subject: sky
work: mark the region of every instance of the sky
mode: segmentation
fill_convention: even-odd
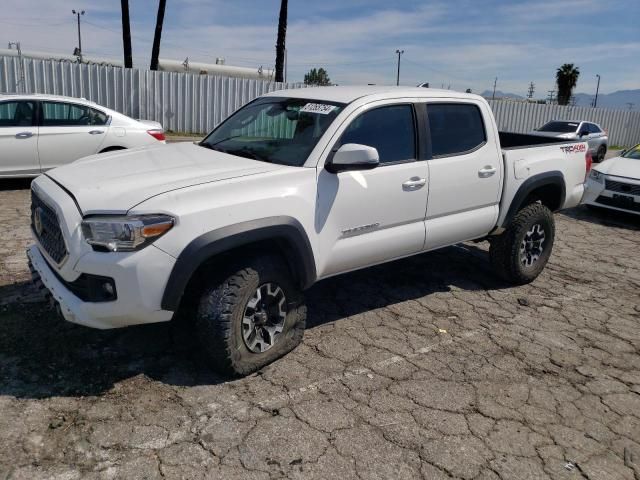
[[[601,75],[600,93],[640,88],[640,0],[445,0],[439,1],[325,0],[314,2],[306,0],[289,0],[289,19],[287,39],[289,81],[301,81],[311,67],[324,67],[335,84],[395,84],[398,48],[403,50],[400,83],[406,86],[428,81],[432,86],[463,90],[470,88],[476,93],[491,89],[497,76],[497,90],[525,96],[530,82],[535,82],[535,98],[544,98],[555,85],[555,69],[563,63],[574,63],[581,71],[576,93],[595,93],[597,73]],[[213,63],[216,57],[222,57],[231,65],[273,68],[280,0],[168,0],[160,57]],[[1,0],[5,7],[0,18],[0,46],[20,40],[23,49],[71,54],[77,43],[76,21],[71,9],[87,11],[82,19],[82,41],[84,54],[122,59],[120,4],[119,0]],[[145,68],[149,65],[158,0],[130,0],[134,66]]]

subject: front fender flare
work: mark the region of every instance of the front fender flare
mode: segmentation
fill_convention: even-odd
[[[313,251],[307,235],[301,224],[295,218],[284,216],[278,216],[239,223],[211,231],[196,238],[187,245],[178,257],[167,282],[161,304],[162,310],[176,311],[189,282],[196,271],[203,263],[216,255],[232,249],[262,241],[273,240],[284,242],[288,248],[286,258],[301,288],[305,289],[311,286],[317,279]]]

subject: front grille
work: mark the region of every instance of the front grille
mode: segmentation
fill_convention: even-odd
[[[31,227],[39,243],[52,260],[59,264],[67,257],[68,253],[63,237],[56,212],[43,201],[39,197],[35,191],[31,189]]]
[[[633,184],[620,182],[612,180],[606,179],[605,184],[605,189],[611,191],[629,195],[635,195],[640,196],[640,185]]]
[[[603,196],[599,196],[596,200],[596,203],[609,206],[627,210],[631,211],[640,212],[640,202],[631,202],[620,199]]]

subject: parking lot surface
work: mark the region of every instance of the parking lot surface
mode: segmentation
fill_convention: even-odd
[[[303,345],[254,376],[231,381],[214,376],[201,364],[189,332],[164,324],[110,331],[91,330],[56,319],[29,284],[24,248],[30,243],[28,223],[28,182],[5,182],[0,196],[0,479],[156,478],[444,479],[640,479],[640,256],[640,219],[608,213],[593,213],[581,207],[556,215],[557,237],[553,255],[544,273],[531,285],[514,288],[499,281],[490,271],[484,244],[465,244],[321,282],[308,292],[309,321]]]

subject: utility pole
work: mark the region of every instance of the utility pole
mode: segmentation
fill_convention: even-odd
[[[8,42],[8,49],[12,49],[13,46],[15,46],[17,51],[20,67],[20,78],[16,84],[16,92],[18,89],[18,85],[21,85],[22,93],[26,93],[25,75],[24,70],[24,64],[22,56],[21,47],[20,42]]]
[[[77,20],[78,42],[78,47],[74,53],[74,54],[78,56],[79,62],[82,62],[82,55],[81,32],[81,26],[80,17],[84,15],[86,11],[82,10],[80,11],[72,10],[72,14],[77,16]]]
[[[598,74],[596,74],[597,79],[597,85],[595,97],[593,105],[595,109],[597,106],[597,102],[599,89],[600,79],[600,75]]]
[[[397,80],[396,84],[398,87],[399,83],[400,73],[400,69],[401,55],[404,54],[404,50],[396,50],[396,54],[398,55],[397,66]]]
[[[495,98],[495,95],[497,83],[497,77],[495,77],[493,88],[492,100],[496,99]]]
[[[527,98],[530,100],[532,100],[533,95],[535,91],[535,86],[534,82],[530,82],[530,84],[528,90]]]
[[[633,108],[635,104],[636,103],[631,102],[627,102],[626,105],[628,105],[630,111],[634,109]]]
[[[548,100],[550,104],[553,104],[554,100],[555,92],[557,91],[553,90],[550,90],[548,91],[549,95]]]

